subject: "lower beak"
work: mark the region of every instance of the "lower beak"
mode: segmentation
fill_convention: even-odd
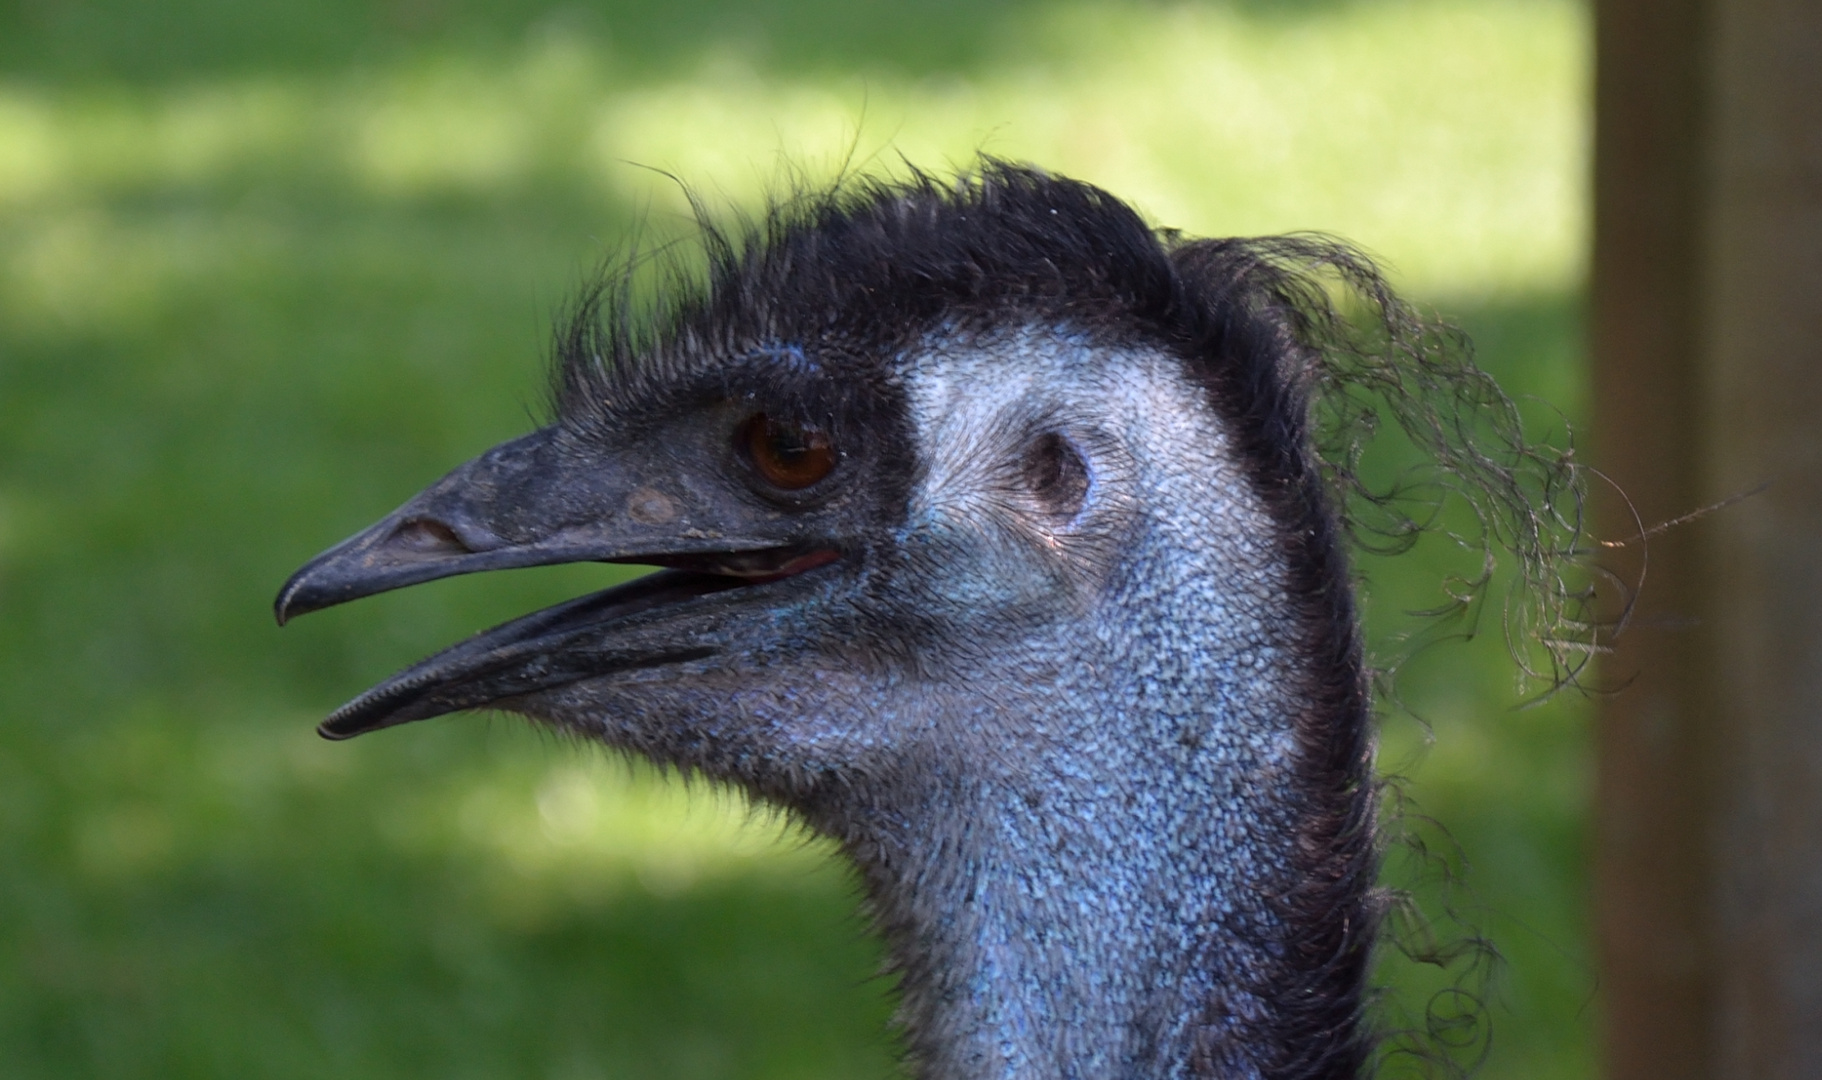
[[[719,637],[710,626],[699,627],[696,633],[677,634],[674,620],[647,615],[737,586],[737,581],[681,571],[661,571],[622,586],[585,596],[523,617],[481,633],[404,670],[339,708],[317,728],[322,737],[338,740],[386,727],[507,701],[592,677],[710,658],[720,651]]]

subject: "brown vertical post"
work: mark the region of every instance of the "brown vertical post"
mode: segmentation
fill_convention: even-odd
[[[1642,604],[1604,672],[1632,684],[1603,705],[1599,738],[1596,887],[1610,1075],[1619,1078],[1822,1078],[1822,4],[1811,0],[1598,0],[1593,344],[1598,461],[1651,525],[1768,482],[1764,494],[1652,539]],[[1622,500],[1604,492],[1596,509],[1604,536],[1625,537],[1638,528]]]
[[[1704,484],[1709,498],[1768,482],[1766,492],[1714,517],[1708,528],[1713,652],[1706,658],[1720,706],[1715,843],[1716,1076],[1822,1079],[1822,4],[1815,0],[1717,0],[1713,30],[1712,149],[1708,246]]]
[[[1700,505],[1701,349],[1703,150],[1702,0],[1599,0],[1596,9],[1595,211],[1591,333],[1594,367],[1596,462],[1631,504],[1606,487],[1596,488],[1596,520],[1602,536],[1621,539]],[[1707,807],[1705,726],[1712,714],[1699,618],[1701,561],[1694,528],[1652,538],[1639,606],[1601,673],[1609,682],[1632,681],[1602,706],[1597,736],[1596,913],[1605,1000],[1609,1075],[1617,1080],[1695,1080],[1714,1076],[1709,1024],[1712,952],[1706,891],[1712,875],[1705,835]],[[1644,566],[1635,547],[1609,560],[1629,579]]]

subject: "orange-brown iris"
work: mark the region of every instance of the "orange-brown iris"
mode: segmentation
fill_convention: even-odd
[[[760,412],[743,423],[737,438],[755,469],[766,482],[779,489],[791,491],[804,489],[820,481],[834,469],[837,457],[833,444],[826,434],[814,428],[774,419]]]

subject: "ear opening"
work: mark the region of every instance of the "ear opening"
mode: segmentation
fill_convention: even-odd
[[[1072,519],[1080,512],[1087,498],[1090,482],[1088,468],[1081,454],[1065,435],[1055,432],[1046,432],[1036,437],[1028,447],[1022,464],[1023,478],[1029,490],[1052,518],[1062,521]]]

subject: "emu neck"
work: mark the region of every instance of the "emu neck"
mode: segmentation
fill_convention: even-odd
[[[932,619],[957,611],[950,633],[992,660],[935,673],[915,727],[927,734],[877,795],[872,823],[845,831],[901,968],[908,1047],[924,1076],[943,1079],[1348,1077],[1358,1066],[1357,1011],[1369,924],[1364,898],[1371,877],[1370,796],[1362,782],[1364,724],[1346,584],[1338,560],[1325,556],[1320,521],[1297,522],[1266,506],[1252,475],[1174,360],[1144,351],[1110,357],[1055,339],[1027,336],[1003,347],[1020,362],[994,366],[988,353],[931,352],[910,380],[918,429],[932,457],[904,533],[909,556],[948,564],[948,585],[918,601]],[[1086,450],[1099,490],[1059,544],[1102,544],[1104,562],[1086,555],[1070,585],[1047,594],[990,523],[1013,520],[976,462],[994,459],[997,438],[1040,392],[1056,404],[1044,415]]]
[[[1027,714],[1032,729],[1053,751],[1038,767],[934,789],[905,825],[911,839],[894,853],[891,868],[871,867],[889,936],[904,964],[905,1025],[913,1053],[928,1077],[965,1078],[1260,1076],[1267,999],[1289,975],[1281,970],[1285,943],[1295,932],[1269,902],[1290,886],[1293,818],[1287,718],[1242,700],[1221,709],[1173,701],[1191,672],[1156,670],[1073,712],[1058,707],[1084,688],[1034,695]]]
[[[1299,757],[1298,724],[1307,720],[1299,631],[1264,544],[1190,520],[1151,529],[1111,583],[1100,613],[1001,655],[990,678],[961,679],[930,716],[931,764],[890,800],[898,823],[880,828],[888,843],[859,855],[903,975],[904,1023],[913,1056],[927,1077],[945,1079],[1267,1077],[1286,1053],[1277,1012],[1300,975],[1286,959],[1304,932],[1277,902],[1298,884],[1298,848],[1309,836],[1299,808],[1313,805]]]

